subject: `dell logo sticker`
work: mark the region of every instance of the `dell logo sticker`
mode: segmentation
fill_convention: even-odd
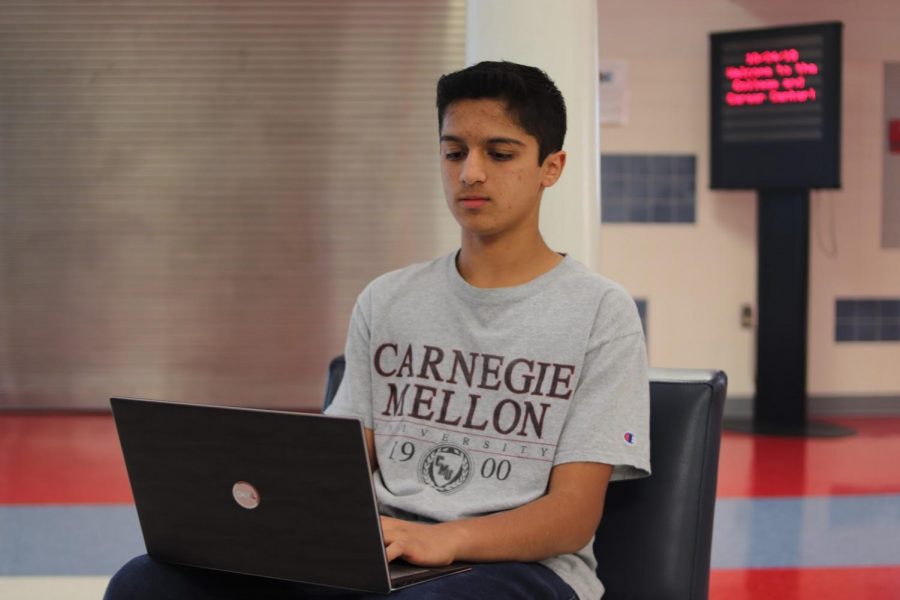
[[[233,485],[232,494],[237,504],[246,509],[254,509],[258,507],[260,502],[260,495],[254,486],[247,482],[243,481],[238,481]]]

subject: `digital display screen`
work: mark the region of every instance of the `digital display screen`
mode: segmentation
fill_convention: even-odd
[[[711,34],[711,188],[835,188],[840,186],[841,22]]]

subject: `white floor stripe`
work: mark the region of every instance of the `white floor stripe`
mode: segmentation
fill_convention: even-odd
[[[9,577],[0,577],[0,599],[9,600],[101,600],[110,577],[103,577],[85,576],[81,577],[63,576],[32,577],[20,576],[11,576]]]

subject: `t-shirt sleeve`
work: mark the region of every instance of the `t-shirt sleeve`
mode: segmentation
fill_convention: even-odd
[[[624,291],[616,291],[602,302],[586,350],[582,371],[559,442],[554,464],[574,462],[600,462],[613,465],[612,481],[643,477],[650,474],[649,449],[649,387],[646,353],[643,333],[634,303]]]
[[[340,385],[332,402],[324,413],[335,416],[347,416],[360,418],[366,428],[373,429],[372,400],[372,381],[370,353],[370,342],[371,336],[368,316],[369,296],[367,288],[358,298],[352,313],[345,349],[345,371]]]

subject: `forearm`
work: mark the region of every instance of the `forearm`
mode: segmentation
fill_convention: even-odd
[[[534,501],[511,510],[480,517],[429,525],[382,517],[382,527],[389,560],[401,557],[414,564],[427,565],[441,565],[456,561],[479,562],[504,561],[535,561],[581,549],[590,539],[600,520],[607,484],[612,470],[611,466],[598,463],[574,463],[554,467],[547,493]]]
[[[596,506],[596,513],[585,517],[583,510],[578,510],[564,497],[545,496],[515,509],[486,516],[439,524],[435,527],[441,531],[437,535],[446,535],[453,541],[455,548],[455,561],[484,562],[506,560],[530,562],[577,551],[587,544],[599,522],[602,506]]]

